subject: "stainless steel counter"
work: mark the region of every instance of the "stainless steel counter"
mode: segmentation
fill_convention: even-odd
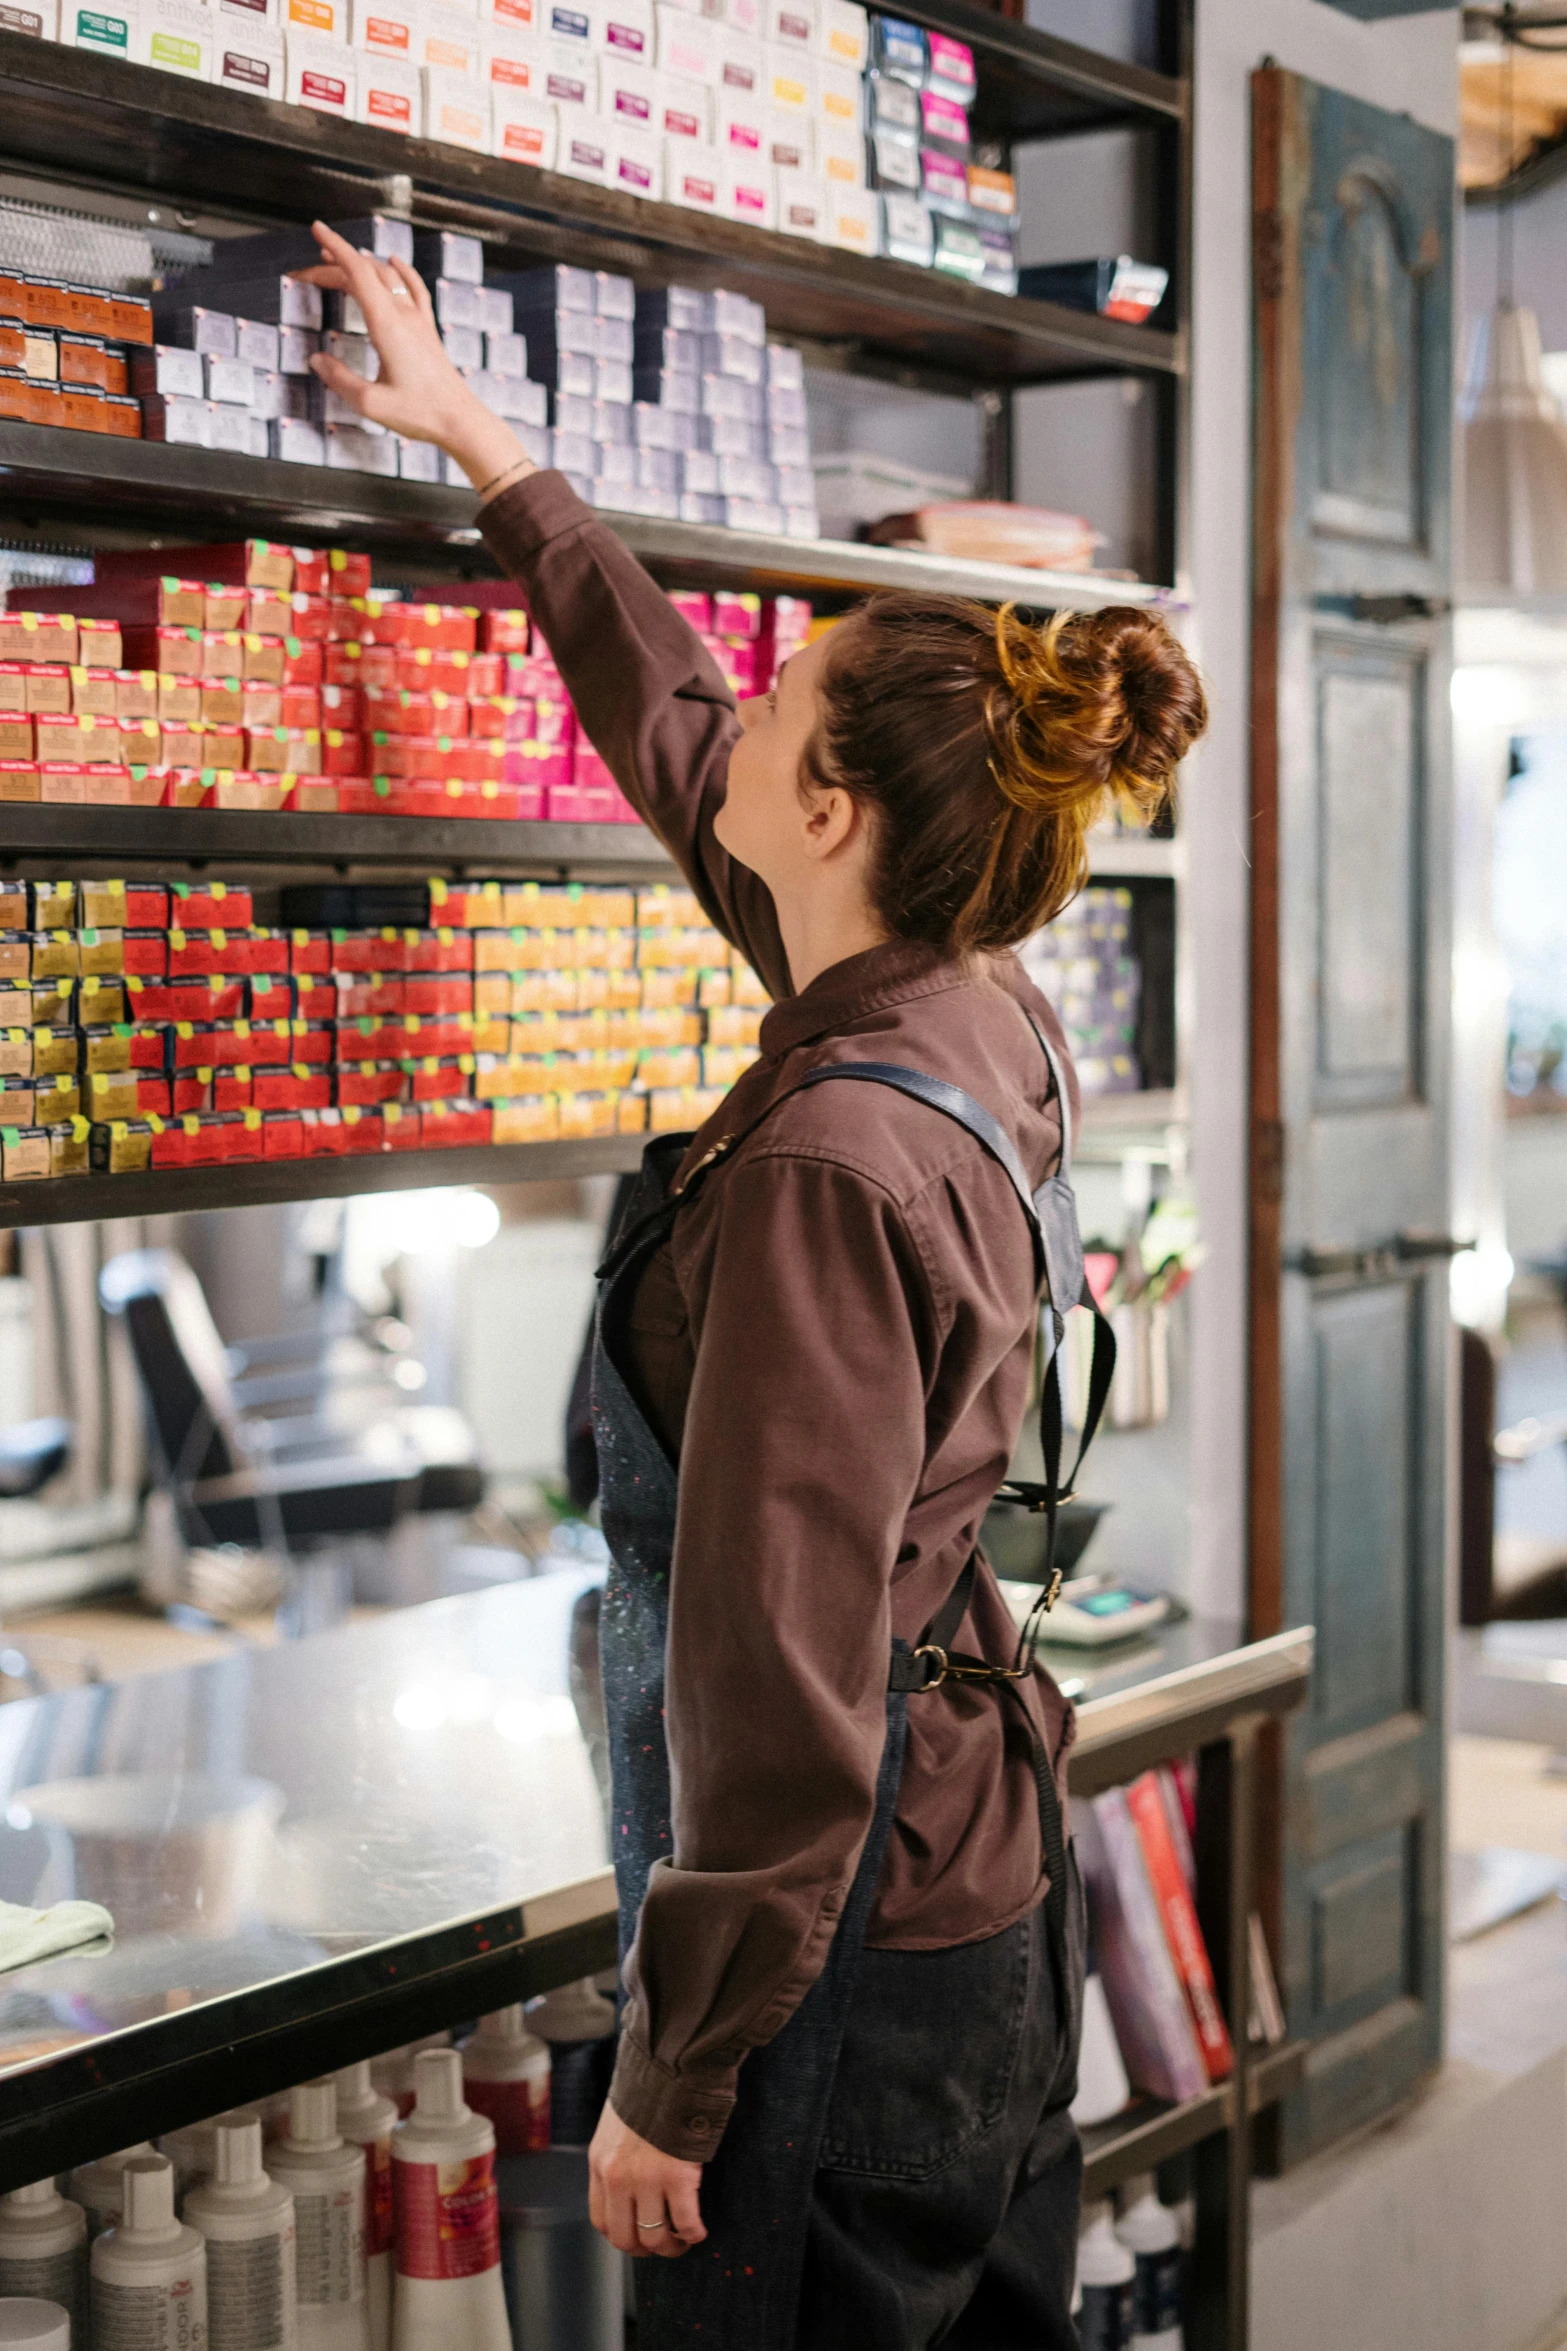
[[[114,1948],[102,1957],[63,1957],[0,1977],[0,2190],[612,1963],[615,1903],[593,1761],[569,1689],[573,1610],[592,1578],[571,1570],[406,1611],[286,1647],[0,1707],[0,1898],[40,1904],[72,1893],[106,1902],[118,1921]],[[1057,1674],[1084,1682],[1074,1784],[1093,1785],[1219,1733],[1221,1718],[1293,1703],[1309,1667],[1309,1632],[1237,1651],[1229,1627],[1181,1625],[1091,1666],[1052,1652]]]

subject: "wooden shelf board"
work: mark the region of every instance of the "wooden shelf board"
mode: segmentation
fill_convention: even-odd
[[[443,1186],[557,1180],[632,1170],[638,1165],[647,1136],[631,1135],[592,1140],[428,1150],[127,1174],[0,1184],[0,1230],[128,1217],[141,1217]]]
[[[1085,2203],[1104,2197],[1129,2177],[1154,2170],[1158,2165],[1229,2127],[1233,2105],[1229,2084],[1219,2084],[1197,2098],[1173,2106],[1142,2098],[1125,2114],[1083,2131],[1083,2198]]]
[[[764,302],[774,333],[809,336],[973,383],[1028,383],[1120,372],[1158,376],[1182,371],[1186,351],[1181,335],[993,292],[914,266],[840,251],[434,142],[419,140],[13,34],[0,34],[0,87],[5,103],[4,156],[58,175],[68,157],[71,180],[165,194],[266,219],[355,218],[375,209],[407,210],[420,224],[480,235],[492,249],[491,266],[559,259],[635,274],[642,282],[730,285]],[[1048,111],[1040,92],[1051,92],[1062,130],[1133,119],[1178,123],[1185,102],[1180,86],[945,1],[996,64],[997,105]]]
[[[386,867],[417,873],[627,873],[650,880],[672,877],[674,868],[661,845],[645,827],[467,820],[7,804],[0,812],[0,866],[73,858],[111,859],[141,866],[298,866],[351,870]]]

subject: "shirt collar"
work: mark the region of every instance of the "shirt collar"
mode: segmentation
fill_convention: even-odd
[[[963,985],[967,976],[962,961],[934,945],[894,939],[846,958],[820,973],[800,995],[777,1002],[764,1017],[758,1038],[763,1053],[773,1059],[800,1045],[844,1027],[886,1007]]]

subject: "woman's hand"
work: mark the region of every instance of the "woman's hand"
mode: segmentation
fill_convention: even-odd
[[[328,353],[317,353],[310,362],[317,377],[361,416],[407,438],[436,443],[459,463],[481,490],[502,476],[516,480],[535,470],[511,426],[488,409],[455,368],[443,347],[427,287],[416,272],[402,260],[382,261],[355,249],[326,225],[316,221],[312,228],[324,255],[323,264],[293,274],[310,283],[351,294],[358,303],[380,360],[380,377],[372,382]]]
[[[589,2151],[590,2183],[590,2216],[593,2226],[624,2254],[677,2257],[707,2236],[698,2205],[702,2165],[670,2157],[632,2131],[606,2102]]]

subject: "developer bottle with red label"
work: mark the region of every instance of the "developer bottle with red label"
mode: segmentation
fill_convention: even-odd
[[[497,2156],[506,2157],[544,2151],[550,2146],[550,2100],[551,2054],[547,2043],[528,2030],[521,2003],[481,2017],[475,2033],[461,2048],[464,2094],[470,2107],[494,2123]]]
[[[365,2254],[365,2163],[358,2144],[346,2143],[337,2126],[335,2082],[328,2078],[301,2085],[292,2092],[289,2131],[268,2151],[266,2169],[273,2180],[290,2191],[295,2204],[299,2351],[370,2351]]]
[[[342,2068],[336,2075],[338,2128],[345,2140],[361,2146],[365,2165],[367,2294],[372,2351],[390,2351],[394,2229],[393,2225],[392,2136],[399,2116],[396,2102],[374,2090],[369,2061]]]
[[[463,2101],[462,2059],[455,2049],[423,2051],[415,2061],[416,2102],[412,2115],[398,2126],[393,2145],[396,2262],[392,2351],[512,2351],[501,2273],[494,2126]]]
[[[153,2155],[128,2162],[122,2173],[122,2219],[98,2236],[91,2251],[91,2323],[95,2351],[207,2351],[207,2277],[205,2244],[196,2230],[177,2221],[174,2212],[174,2170],[165,2157]]]

